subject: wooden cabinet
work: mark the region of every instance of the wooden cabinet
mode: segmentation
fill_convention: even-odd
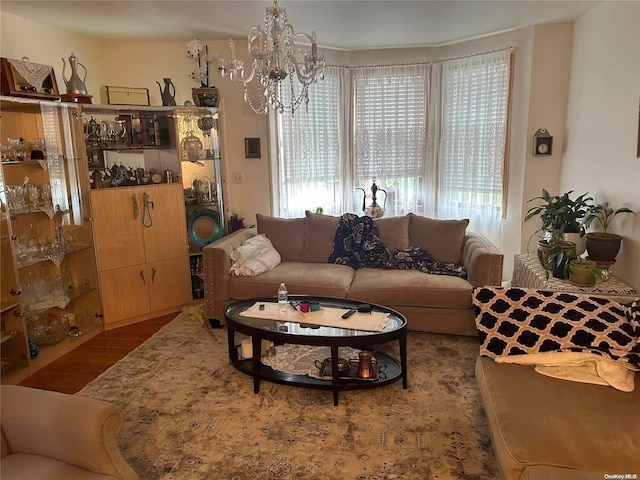
[[[182,305],[191,302],[191,293],[183,191],[181,184],[167,184],[92,190],[91,199],[94,216],[94,230],[106,329],[112,328],[179,310]]]
[[[188,240],[191,268],[192,298],[202,298],[204,290],[201,272],[201,248],[224,235],[226,222],[224,210],[220,136],[221,112],[214,108],[116,105],[81,105],[81,109],[93,189],[98,190],[118,188],[123,193],[112,193],[114,200],[126,205],[117,212],[107,203],[104,210],[99,205],[94,215],[98,223],[107,214],[108,222],[96,236],[106,238],[108,232],[110,241],[97,247],[101,271],[164,259],[167,251],[173,251],[177,237],[162,232],[176,232],[175,218],[186,215],[186,226],[183,233]],[[135,239],[141,222],[135,215],[135,208],[142,212],[145,200],[124,187],[165,186],[169,181],[183,185],[183,197],[179,204],[166,204],[161,217],[154,218],[153,239],[144,229],[145,247]],[[118,231],[112,231],[112,225],[118,225]],[[140,306],[125,309],[139,311]],[[110,318],[123,318],[118,314]]]
[[[103,330],[102,317],[92,231],[87,163],[82,140],[82,126],[77,106],[56,102],[0,97],[1,130],[9,145],[3,144],[0,174],[0,196],[2,200],[1,289],[2,311],[2,382],[15,384]]]

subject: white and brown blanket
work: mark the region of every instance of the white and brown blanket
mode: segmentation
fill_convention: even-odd
[[[534,365],[539,373],[571,380],[608,385],[623,391],[632,391],[634,387],[634,371],[640,371],[640,298],[627,305],[612,300],[580,294],[541,291],[516,288],[484,287],[474,290],[474,305],[476,316],[476,324],[481,342],[480,353],[502,363],[516,363]]]

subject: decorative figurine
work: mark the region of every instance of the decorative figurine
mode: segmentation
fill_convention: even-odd
[[[387,193],[385,190],[379,188],[376,184],[376,177],[372,177],[371,194],[367,195],[364,189],[359,187],[355,190],[362,190],[364,195],[363,198],[363,204],[362,209],[366,215],[372,218],[380,218],[384,216],[385,212]],[[377,204],[376,196],[379,191],[385,194],[384,202],[382,207]],[[366,208],[366,199],[371,197],[372,203]]]
[[[86,95],[87,91],[85,82],[87,74],[86,68],[83,64],[79,63],[77,58],[73,52],[69,58],[69,63],[71,70],[71,75],[69,79],[65,78],[66,64],[64,58],[62,58],[63,64],[63,79],[65,83],[68,94],[77,94]],[[78,73],[78,66],[82,67],[84,74],[83,78],[81,79]]]
[[[163,78],[165,86],[163,91],[162,85],[157,81],[155,82],[158,84],[163,104],[163,106],[176,106],[175,95],[175,87],[170,78]]]

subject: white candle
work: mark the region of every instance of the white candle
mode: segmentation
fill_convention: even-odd
[[[315,31],[312,32],[311,43],[311,48],[312,58],[315,60],[317,57],[317,50],[316,35]]]
[[[250,358],[253,356],[252,353],[252,338],[248,338],[241,341],[241,354],[243,358]]]

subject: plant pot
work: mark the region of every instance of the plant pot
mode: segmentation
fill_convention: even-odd
[[[596,262],[594,261],[582,259],[572,260],[569,265],[569,280],[573,283],[580,286],[595,286],[596,271],[598,270]]]
[[[550,246],[546,240],[538,240],[538,248],[537,252],[538,258],[542,267],[547,270],[552,270],[552,266],[549,261],[548,256],[548,251],[550,248]]]
[[[569,259],[565,259],[558,264],[553,265],[552,274],[554,278],[561,279],[565,279],[565,273],[567,270],[567,266],[570,260]]]
[[[620,248],[623,237],[616,234],[600,232],[586,233],[586,248],[590,259],[599,262],[610,262],[615,260]]]
[[[575,244],[575,252],[576,256],[580,256],[585,252],[586,246],[586,240],[584,236],[580,233],[573,233],[566,232],[564,235],[564,240]]]
[[[219,101],[219,96],[218,89],[214,87],[207,87],[205,88],[192,88],[192,97],[195,105],[199,107],[208,107],[217,108]]]

